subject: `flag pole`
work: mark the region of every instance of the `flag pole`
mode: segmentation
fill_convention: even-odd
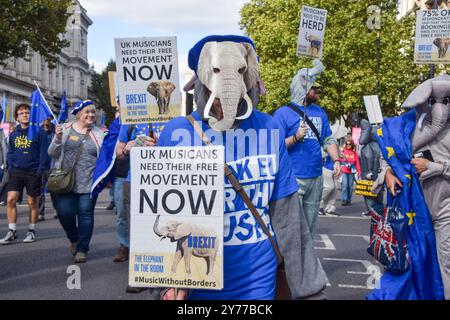
[[[44,95],[42,93],[36,81],[37,80],[33,80],[38,90],[46,105],[48,109],[52,115],[54,119],[58,125],[60,124],[58,120],[49,106],[46,100]]]

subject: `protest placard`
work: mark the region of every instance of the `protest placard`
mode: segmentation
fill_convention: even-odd
[[[432,10],[418,11],[416,17],[416,28],[415,43],[414,62],[420,64],[446,64],[450,63],[450,55],[448,51],[448,48],[450,44],[450,10],[440,10],[436,9]]]
[[[138,287],[173,287],[199,289],[223,289],[223,245],[224,211],[224,147],[169,147],[133,148],[131,152],[131,215],[129,284]]]
[[[302,6],[300,26],[298,40],[297,55],[302,56],[321,59],[323,50],[323,43],[325,32],[327,14],[327,10],[315,8],[307,6]]]
[[[368,180],[356,180],[356,184],[355,193],[357,195],[372,197],[377,197],[377,195],[371,192],[374,184],[374,181]]]
[[[125,124],[133,124],[159,122],[166,122],[181,115],[181,92],[180,94],[176,37],[146,37],[144,38],[123,38],[115,39],[117,74],[117,79],[119,90],[119,98],[121,109],[121,121]]]
[[[374,96],[364,96],[364,101],[366,110],[368,115],[369,121],[372,124],[379,124],[383,123],[383,117],[380,104],[379,99],[377,95],[372,95]]]
[[[116,76],[116,72],[114,71],[108,71],[108,81],[110,97],[111,106],[115,108],[118,108],[118,88]]]

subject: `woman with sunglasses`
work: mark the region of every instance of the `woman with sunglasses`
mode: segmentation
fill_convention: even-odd
[[[342,205],[345,206],[350,205],[352,196],[353,184],[355,178],[354,176],[356,172],[360,177],[361,173],[360,160],[356,151],[356,147],[351,137],[346,139],[345,144],[341,152],[341,159],[342,185],[341,195]]]

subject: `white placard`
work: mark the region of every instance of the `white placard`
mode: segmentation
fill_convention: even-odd
[[[116,62],[117,68],[117,80],[120,90],[119,95],[121,110],[121,121],[125,124],[154,123],[166,122],[181,115],[181,96],[179,82],[177,47],[176,37],[144,37],[140,38],[121,38],[115,39]]]
[[[374,96],[364,96],[364,101],[370,124],[381,124],[383,121],[383,117],[378,97],[377,95],[372,95]]]
[[[224,214],[224,146],[216,147],[169,147],[133,148],[131,152],[131,204],[130,208],[131,218],[130,245],[129,284],[138,287],[173,287],[199,289],[223,289],[223,246]]]
[[[415,42],[414,63],[423,64],[446,64],[450,63],[450,53],[448,50],[450,43],[450,10],[440,10],[436,9],[434,10],[418,11],[416,15],[416,29]]]
[[[297,55],[321,59],[323,51],[323,43],[325,32],[327,14],[327,10],[315,8],[307,6],[302,6],[301,16],[298,40]]]

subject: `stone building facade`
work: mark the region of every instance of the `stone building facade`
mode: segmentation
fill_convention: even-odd
[[[87,56],[87,44],[88,28],[93,22],[88,16],[86,11],[77,0],[75,0],[68,10],[71,15],[67,21],[66,32],[64,36],[70,43],[70,46],[63,49],[59,56],[56,68],[50,69],[44,59],[37,53],[32,51],[30,62],[20,58],[11,58],[6,66],[0,66],[0,99],[6,94],[8,110],[7,114],[8,120],[14,120],[13,113],[14,106],[19,103],[30,103],[31,92],[35,90],[34,80],[37,82],[49,105],[53,108],[53,103],[59,103],[57,98],[62,96],[65,90],[68,103],[73,103],[82,99],[87,99],[88,95],[88,87],[90,84],[90,68]]]

